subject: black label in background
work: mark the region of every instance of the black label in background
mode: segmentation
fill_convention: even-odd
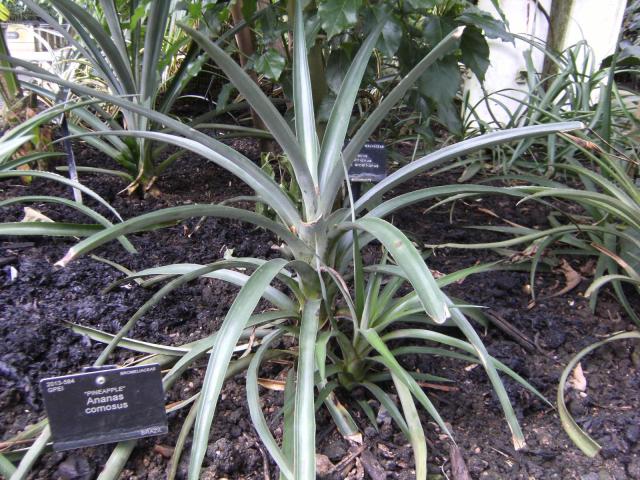
[[[160,368],[157,364],[114,369],[43,379],[40,383],[54,443],[54,450],[58,451],[116,442],[168,433]]]
[[[383,143],[376,143],[372,142],[364,144],[357,156],[353,161],[349,169],[349,180],[352,182],[378,182],[386,177],[386,151]]]

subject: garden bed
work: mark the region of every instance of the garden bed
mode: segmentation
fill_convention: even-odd
[[[554,410],[509,380],[505,380],[527,440],[526,450],[514,452],[510,433],[483,369],[449,359],[414,355],[402,358],[406,367],[449,378],[453,382],[425,389],[452,430],[472,478],[507,479],[611,479],[640,478],[640,343],[618,342],[595,351],[582,364],[587,382],[586,392],[568,391],[567,403],[576,420],[604,447],[594,460],[583,455],[568,439]],[[128,284],[104,294],[100,291],[123,274],[111,267],[85,256],[61,270],[52,266],[73,243],[67,240],[22,237],[0,239],[0,254],[5,268],[0,289],[0,435],[6,440],[43,416],[42,400],[37,383],[40,378],[76,372],[95,361],[102,346],[69,330],[68,321],[115,333],[153,292]],[[561,272],[540,273],[537,279],[538,302],[532,307],[526,290],[528,272],[505,271],[474,275],[446,290],[469,303],[485,306],[533,342],[529,350],[498,328],[479,329],[490,353],[518,372],[555,403],[558,380],[565,365],[581,349],[611,333],[631,328],[631,323],[611,296],[604,291],[594,315],[581,295],[587,282],[562,295],[551,296],[565,285]],[[268,234],[237,222],[209,219],[196,229],[198,218],[176,226],[130,237],[140,254],[129,255],[115,241],[95,253],[134,270],[177,262],[208,263],[220,259],[229,248],[235,256],[269,257],[277,240]],[[411,479],[413,458],[408,442],[373,402],[379,421],[377,432],[362,414],[356,416],[365,440],[361,446],[343,440],[321,410],[318,419],[318,452],[342,467],[319,469],[329,478]],[[242,374],[226,383],[216,412],[203,478],[277,478],[277,469],[264,450],[249,420]],[[218,327],[237,290],[214,280],[200,280],[174,292],[138,322],[131,336],[152,342],[177,345],[203,337]],[[161,208],[193,202],[214,202],[249,193],[238,181],[214,165],[189,157],[157,184],[162,194],[157,198],[127,198],[117,194],[126,184],[113,177],[85,176],[86,184],[110,202],[124,218]],[[494,233],[464,229],[463,225],[503,224],[488,213],[529,226],[545,225],[545,210],[532,204],[516,208],[513,200],[495,197],[480,202],[458,203],[452,213],[447,207],[425,213],[426,205],[418,205],[395,216],[394,222],[422,243],[467,242],[500,238]],[[59,453],[47,453],[37,464],[32,478],[94,479],[110,453],[111,445]],[[185,412],[176,412],[169,416],[170,434],[140,441],[121,478],[162,479]],[[450,442],[421,411],[429,444],[429,469],[436,479],[451,477]],[[492,254],[479,251],[441,249],[427,261],[432,269],[447,273],[493,258]],[[199,368],[191,369],[166,397],[172,403],[198,390],[206,366],[200,361]],[[0,198],[37,192],[43,194],[43,181],[24,186],[16,180],[0,184]],[[274,415],[282,404],[282,392],[262,391],[265,414],[276,431],[280,425]],[[73,213],[51,206],[32,206],[53,219],[82,220]],[[454,182],[456,176],[432,177],[421,175],[409,188]],[[79,165],[106,164],[90,150],[79,152]],[[260,376],[282,379],[283,365],[268,364]],[[21,217],[21,205],[1,210],[7,222]],[[115,359],[121,365],[134,357],[122,349]],[[63,187],[51,184],[49,194],[67,195]],[[183,478],[188,456],[185,452],[177,478]],[[8,280],[10,266],[18,272],[14,281]],[[587,263],[571,261],[576,272]],[[350,402],[348,395],[338,394],[344,404]]]

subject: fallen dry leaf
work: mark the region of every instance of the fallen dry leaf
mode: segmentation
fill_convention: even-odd
[[[578,363],[574,369],[568,382],[569,386],[575,390],[582,392],[586,391],[587,385],[587,381],[580,363]]]
[[[28,207],[24,207],[23,212],[24,210],[24,217],[20,222],[39,222],[54,223],[54,221],[48,217],[36,210],[32,208]]]
[[[469,473],[465,462],[463,458],[462,454],[459,449],[455,444],[450,444],[450,451],[451,475],[452,480],[471,480],[471,477]]]
[[[284,391],[286,383],[283,381],[268,379],[263,378],[259,378],[257,382],[259,385],[270,390],[277,391]]]
[[[582,276],[578,272],[574,270],[571,266],[566,260],[562,259],[558,268],[559,268],[565,277],[566,283],[565,287],[551,294],[548,298],[556,297],[567,293],[572,290],[579,285],[582,280]]]

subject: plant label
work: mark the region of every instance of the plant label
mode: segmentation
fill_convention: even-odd
[[[168,432],[164,401],[164,394],[159,364],[118,368],[112,367],[70,375],[44,379],[40,381],[40,387],[42,392],[52,434],[54,450],[58,451],[110,443],[163,434]]]
[[[348,173],[350,182],[378,182],[382,180],[386,177],[386,151],[383,143],[372,142],[364,144],[357,156],[353,161]]]

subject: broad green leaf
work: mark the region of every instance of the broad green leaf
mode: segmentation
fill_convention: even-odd
[[[320,17],[322,27],[327,34],[327,38],[330,39],[335,35],[343,32],[352,26],[357,22],[357,17],[358,11],[362,3],[361,0],[323,0],[318,7],[318,16]]]
[[[462,61],[476,76],[480,82],[484,81],[485,74],[490,63],[489,58],[490,50],[485,38],[480,30],[474,26],[468,26],[462,36],[460,47],[462,54]]]
[[[501,21],[492,17],[489,13],[483,11],[474,6],[469,6],[457,19],[457,20],[466,24],[474,26],[483,30],[485,35],[489,38],[498,38],[505,42],[514,42],[514,38],[512,34],[507,31],[504,23]]]
[[[460,73],[457,61],[453,55],[449,55],[433,63],[423,74],[418,82],[419,89],[422,94],[438,104],[452,100],[456,95],[458,91],[460,82]]]
[[[391,16],[384,24],[381,34],[381,39],[378,43],[378,48],[388,57],[393,57],[399,49],[403,33],[402,27],[399,21],[395,18]]]
[[[426,17],[423,32],[424,39],[430,47],[434,47],[440,42],[457,27],[452,18],[445,16],[440,16],[435,15]]]
[[[352,57],[342,48],[340,49],[334,49],[329,56],[325,72],[326,80],[329,88],[334,94],[338,94],[349,69],[353,62]]]
[[[438,4],[439,0],[407,0],[407,3],[413,8],[417,10],[422,10],[429,9],[433,8]]]
[[[255,60],[254,67],[256,72],[263,75],[267,78],[274,81],[278,81],[285,67],[286,60],[275,48],[269,48]]]

